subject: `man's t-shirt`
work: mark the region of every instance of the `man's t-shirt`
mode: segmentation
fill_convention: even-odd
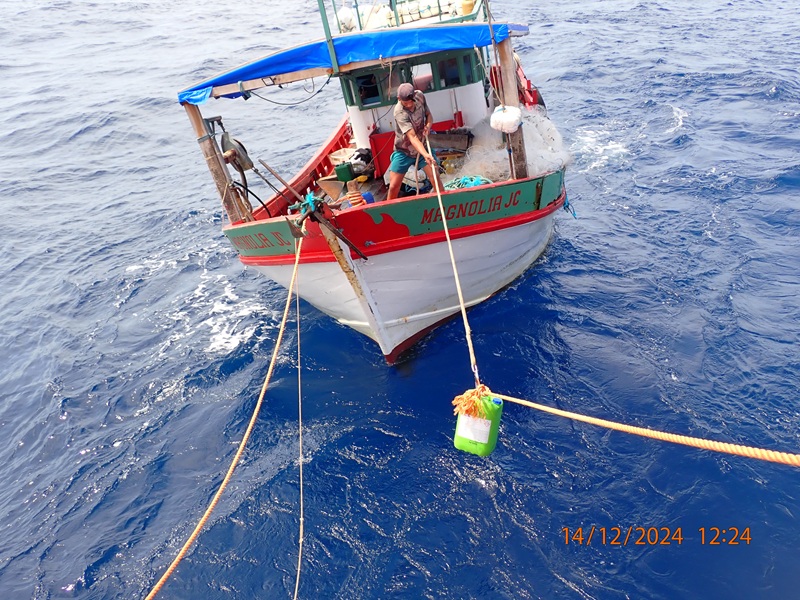
[[[407,109],[398,101],[394,108],[393,114],[395,122],[395,149],[404,153],[415,158],[418,153],[416,149],[412,146],[406,134],[413,128],[419,140],[423,140],[423,133],[429,112],[424,95],[421,91],[415,89],[414,100],[414,109]]]

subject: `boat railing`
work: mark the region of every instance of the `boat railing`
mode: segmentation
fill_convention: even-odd
[[[304,196],[315,189],[318,180],[330,174],[334,167],[330,155],[336,151],[351,146],[352,133],[350,127],[348,116],[345,116],[325,143],[315,156],[310,160],[306,164],[297,175],[289,181],[290,188],[278,188],[278,192],[267,201],[268,213],[262,206],[253,212],[254,216],[258,221],[272,216],[285,214],[289,205],[294,203],[296,199],[291,189]]]
[[[347,33],[352,31],[388,28],[412,24],[439,22],[455,23],[478,20],[486,16],[484,0],[391,0],[381,3],[371,0],[360,6],[358,0],[353,0],[352,4],[347,0],[343,0],[337,4],[336,0],[332,0],[333,14],[333,24],[328,20],[329,26],[334,24],[340,33]]]

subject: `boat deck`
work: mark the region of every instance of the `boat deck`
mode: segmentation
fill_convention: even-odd
[[[388,192],[388,187],[384,177],[385,173],[381,175],[379,170],[376,177],[376,164],[382,162],[373,157],[373,160],[364,172],[357,174],[352,183],[339,179],[335,164],[331,172],[317,182],[324,194],[323,198],[329,205],[337,206],[345,200],[349,191],[357,191],[364,195],[371,196],[374,202],[380,202],[386,199]],[[433,137],[431,142],[440,164],[440,172],[443,176],[447,173],[454,172],[465,156],[465,152],[469,142],[467,134],[446,134]],[[400,198],[415,194],[415,188],[426,189],[424,176],[422,181],[417,182],[414,175],[409,173],[404,181],[405,185],[400,189]],[[344,154],[356,152],[356,148],[352,147],[338,153]],[[342,208],[348,207],[344,204]]]

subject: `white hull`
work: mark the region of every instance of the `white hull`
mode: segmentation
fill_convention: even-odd
[[[344,253],[352,270],[356,285],[352,285],[336,261],[300,265],[298,278],[301,297],[320,310],[377,342],[385,356],[390,356],[407,341],[459,312],[460,308],[447,243],[441,242],[372,256],[366,261],[359,259],[352,260],[346,247]],[[520,225],[453,240],[453,248],[465,303],[470,306],[480,303],[522,274],[544,251],[552,234],[554,212],[540,219]],[[268,266],[256,265],[257,270],[285,287],[290,284],[292,265]]]

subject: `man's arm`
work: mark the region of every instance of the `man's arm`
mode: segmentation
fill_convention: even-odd
[[[424,140],[429,136],[433,122],[433,117],[424,94],[418,91],[417,95],[422,96],[422,100],[426,117],[426,123],[423,129],[423,138],[421,141],[417,136],[413,128],[407,134],[410,142],[425,159],[428,163],[432,163],[433,158],[428,152]]]
[[[422,140],[419,139],[413,129],[410,129],[406,134],[408,139],[411,144],[424,159],[430,164],[433,160],[432,156],[429,154]],[[427,137],[427,132],[429,131],[429,127],[427,123],[424,130],[426,130],[425,134]]]
[[[423,133],[423,137],[427,138],[431,131],[433,122],[433,117],[431,112],[427,104],[427,101],[423,94],[423,100],[426,116],[426,122]]]

